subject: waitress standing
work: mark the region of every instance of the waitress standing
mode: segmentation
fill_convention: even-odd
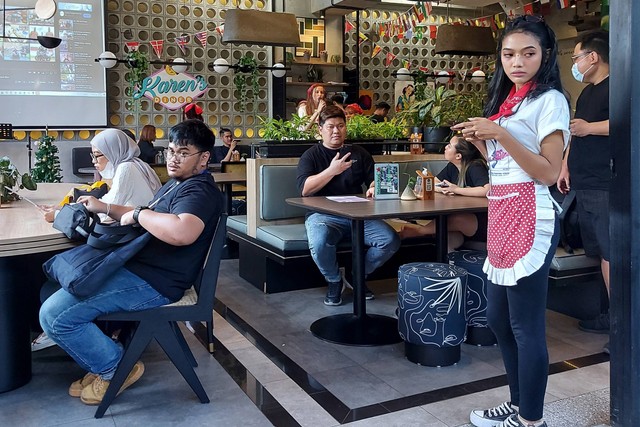
[[[561,170],[563,150],[569,141],[569,105],[563,94],[557,59],[558,48],[554,33],[540,16],[525,15],[512,20],[505,29],[498,47],[495,75],[490,84],[485,114],[489,118],[473,118],[452,128],[462,131],[464,138],[474,143],[487,158],[491,185],[489,195],[487,251],[488,255],[483,269],[489,279],[487,316],[489,325],[496,336],[506,369],[510,392],[510,400],[490,409],[471,411],[470,418],[473,425],[481,427],[532,427],[547,426],[543,419],[543,407],[548,375],[548,355],[546,343],[545,320],[549,267],[559,240],[559,227],[548,187],[556,182]]]

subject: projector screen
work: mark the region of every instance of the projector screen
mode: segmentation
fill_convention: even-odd
[[[46,49],[36,41],[0,38],[0,123],[11,123],[16,128],[63,128],[68,129],[107,126],[106,71],[95,60],[104,49],[105,20],[103,0],[57,1],[57,11],[54,17],[48,20],[39,19],[34,10],[10,10],[16,8],[34,7],[36,0],[6,0],[2,34],[9,37],[35,38],[39,36],[53,36],[62,39],[60,46],[54,49]]]

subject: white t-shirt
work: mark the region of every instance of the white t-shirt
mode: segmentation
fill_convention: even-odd
[[[125,206],[140,206],[147,205],[154,198],[154,192],[148,184],[139,168],[132,162],[123,162],[118,165],[115,172],[109,192],[103,196],[100,200],[105,203],[115,204]],[[100,215],[103,221],[107,216]]]
[[[504,128],[519,142],[526,148],[532,152],[539,154],[542,140],[552,133],[558,130],[562,131],[565,149],[568,143],[570,135],[569,126],[569,120],[570,116],[568,103],[565,97],[557,90],[549,90],[533,100],[525,99],[520,105],[515,107],[515,114],[495,121]],[[492,185],[531,181],[531,177],[514,161],[497,140],[487,140],[487,158]]]

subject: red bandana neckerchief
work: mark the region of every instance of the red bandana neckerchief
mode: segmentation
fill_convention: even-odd
[[[494,121],[502,117],[506,117],[510,116],[514,114],[513,108],[521,102],[525,98],[529,91],[535,87],[534,82],[530,81],[526,83],[516,92],[515,84],[511,89],[509,94],[500,107],[497,113],[489,117],[489,121],[490,120]]]

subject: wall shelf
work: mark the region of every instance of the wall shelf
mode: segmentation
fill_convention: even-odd
[[[307,61],[303,60],[294,60],[292,64],[293,65],[309,65],[328,66],[332,66],[336,67],[340,66],[343,67],[349,65],[348,63],[340,62],[338,63],[321,61],[320,59],[311,59]]]
[[[310,86],[314,84],[321,84],[322,86],[329,87],[345,87],[350,85],[348,83],[338,82],[286,82],[286,85],[293,86]]]

